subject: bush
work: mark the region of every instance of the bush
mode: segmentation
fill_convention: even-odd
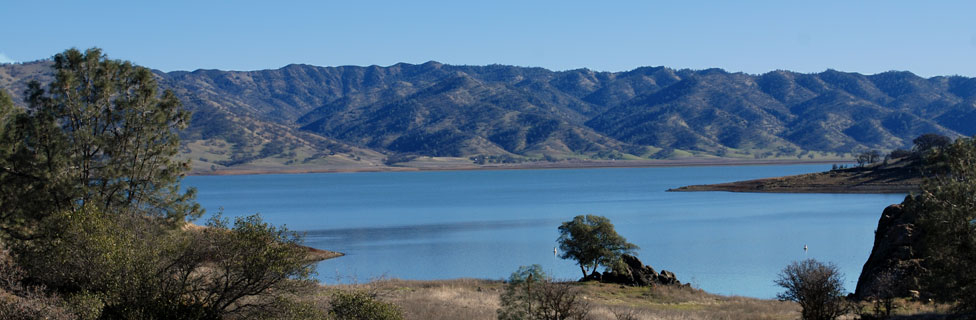
[[[505,290],[500,297],[501,305],[497,311],[499,320],[534,319],[544,320],[571,319],[585,319],[589,311],[589,305],[583,300],[579,290],[570,284],[564,283],[556,283],[546,276],[540,265],[522,266],[511,275]]]
[[[32,287],[22,284],[25,273],[14,261],[2,241],[0,241],[0,318],[9,320],[46,319],[56,320],[65,319],[78,319],[65,307],[65,303],[56,296],[46,293],[43,287]]]
[[[329,311],[329,315],[334,317],[339,320],[358,320],[362,319],[381,320],[394,320],[403,319],[402,312],[398,306],[377,300],[374,295],[364,291],[345,292],[337,291],[332,296]]]
[[[802,319],[809,320],[832,320],[846,313],[846,308],[843,296],[843,282],[841,276],[835,264],[825,264],[813,259],[808,259],[803,261],[790,263],[780,274],[775,283],[787,290],[777,295],[778,299],[785,301],[796,301],[802,308]]]
[[[78,305],[78,313],[100,313],[103,319],[215,319],[229,316],[258,317],[276,313],[295,295],[312,284],[310,266],[304,261],[306,252],[294,244],[298,240],[284,230],[269,226],[255,216],[238,219],[231,230],[217,218],[210,227],[201,231],[172,230],[142,216],[108,215],[88,205],[80,210],[56,213],[44,220],[44,234],[59,235],[22,243],[22,264],[34,280],[45,285]]]

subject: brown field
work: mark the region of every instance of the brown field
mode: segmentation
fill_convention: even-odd
[[[675,286],[633,287],[591,282],[572,284],[579,287],[591,307],[588,319],[597,320],[640,319],[800,319],[800,307],[796,303],[773,300],[711,294],[699,289]],[[404,313],[406,319],[460,319],[467,320],[496,319],[500,295],[504,289],[504,283],[496,280],[462,279],[424,281],[385,279],[363,284],[321,286],[317,294],[308,298],[321,307],[327,307],[330,294],[335,291],[365,290],[374,294],[381,300],[398,305]],[[949,306],[923,303],[915,301],[898,300],[892,319],[945,319]],[[870,303],[862,302],[859,306],[865,312],[870,312]],[[853,312],[840,319],[859,319]]]
[[[583,291],[584,298],[591,304],[590,320],[617,319],[616,314],[631,315],[636,319],[794,319],[799,317],[799,308],[795,303],[739,297],[729,297],[710,294],[701,290],[685,287],[624,287],[617,285],[590,282],[577,284]],[[381,280],[359,285],[338,285],[324,286],[316,299],[326,299],[332,290],[367,290],[374,293],[382,300],[394,303],[401,307],[407,319],[462,319],[467,320],[496,319],[496,311],[499,306],[499,296],[504,289],[504,283],[497,281],[470,279],[433,281]]]

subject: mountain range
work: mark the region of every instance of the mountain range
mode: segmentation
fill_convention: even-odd
[[[173,90],[194,113],[190,127],[183,134],[186,155],[216,170],[245,165],[352,165],[366,161],[379,167],[418,156],[462,158],[477,162],[576,159],[626,159],[713,156],[750,158],[840,155],[876,149],[885,150],[909,147],[913,138],[925,133],[936,133],[952,137],[976,135],[976,79],[959,76],[920,77],[912,73],[894,71],[871,75],[831,70],[810,74],[779,70],[759,75],[727,72],[721,69],[698,70],[644,67],[624,72],[599,72],[586,69],[563,71],[501,65],[467,66],[428,62],[423,64],[323,67],[293,64],[274,70],[244,71],[209,70],[156,72],[161,87]],[[0,65],[0,87],[19,99],[28,80],[51,81],[50,61]]]

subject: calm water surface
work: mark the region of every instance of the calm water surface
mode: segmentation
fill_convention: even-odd
[[[785,166],[747,166],[471,171],[215,176],[189,176],[184,183],[198,188],[198,201],[211,213],[222,207],[229,217],[259,212],[267,221],[306,233],[307,246],[343,252],[347,256],[318,263],[318,278],[325,283],[368,281],[382,276],[409,279],[481,278],[504,279],[520,265],[539,264],[558,279],[578,279],[582,274],[573,261],[557,259],[553,253],[560,223],[580,214],[598,214],[610,218],[619,233],[640,247],[639,258],[656,269],[674,271],[680,280],[714,293],[771,298],[780,290],[772,283],[779,271],[792,260],[811,258],[836,263],[846,276],[847,289],[852,291],[863,264],[869,255],[877,222],[884,207],[901,201],[904,195],[770,194],[712,192],[670,193],[665,189],[692,184],[712,183],[822,171],[830,168],[824,165],[793,165]]]

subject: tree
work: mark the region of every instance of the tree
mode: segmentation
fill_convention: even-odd
[[[610,267],[616,264],[622,254],[635,254],[638,246],[627,242],[625,238],[617,234],[614,227],[606,217],[591,215],[577,215],[572,221],[563,222],[559,229],[560,235],[557,241],[562,252],[560,258],[565,259],[575,259],[578,263],[585,278],[589,272],[595,272],[600,265]]]
[[[932,133],[928,133],[920,136],[913,140],[913,152],[919,156],[923,156],[930,151],[939,148],[943,148],[952,143],[952,140],[948,137],[938,134]]]
[[[91,203],[103,211],[119,214],[143,215],[164,219],[175,224],[183,223],[185,217],[196,217],[202,212],[193,201],[194,190],[180,193],[179,181],[189,168],[189,162],[176,160],[179,146],[178,131],[187,125],[190,116],[171,91],[159,92],[151,71],[126,61],[108,60],[97,47],[81,52],[73,48],[54,56],[54,80],[45,91],[38,82],[31,82],[26,91],[27,112],[19,114],[5,131],[10,131],[4,144],[14,146],[10,153],[5,155],[0,181],[0,227],[9,234],[22,237],[30,235],[31,223],[60,210],[75,210]]]
[[[578,289],[566,283],[556,283],[543,272],[541,266],[537,264],[530,266],[522,266],[510,276],[504,292],[500,295],[500,307],[497,311],[498,319],[504,320],[529,319],[548,320],[577,319],[585,319],[589,311],[589,306],[582,297]]]
[[[925,293],[940,301],[957,302],[958,311],[966,313],[976,313],[976,275],[972,272],[976,267],[976,138],[962,138],[942,148],[940,152],[930,153],[924,162],[930,167],[927,171],[937,173],[924,181],[919,194],[905,199],[904,206],[919,215],[915,226],[919,231],[921,241],[921,254],[926,272],[922,277],[922,286]]]
[[[151,71],[127,62],[107,59],[97,48],[81,52],[71,49],[54,56],[55,79],[45,91],[36,81],[28,84],[26,113],[14,110],[5,92],[0,94],[0,228],[0,242],[12,247],[17,265],[24,270],[26,282],[76,305],[71,308],[85,318],[116,319],[214,319],[232,317],[251,318],[290,313],[289,307],[299,305],[293,298],[313,286],[312,269],[299,235],[266,224],[256,215],[237,219],[232,228],[227,221],[214,218],[204,230],[178,228],[189,218],[196,218],[203,212],[193,200],[194,191],[181,192],[179,184],[190,163],[176,159],[179,146],[178,130],[185,127],[190,117],[171,91],[159,93]]]
[[[802,308],[802,320],[832,320],[846,313],[843,295],[843,279],[835,264],[825,264],[813,259],[808,259],[800,262],[794,262],[783,269],[775,283],[779,286],[785,288],[785,292],[777,294],[777,298],[784,301],[796,301]]]

